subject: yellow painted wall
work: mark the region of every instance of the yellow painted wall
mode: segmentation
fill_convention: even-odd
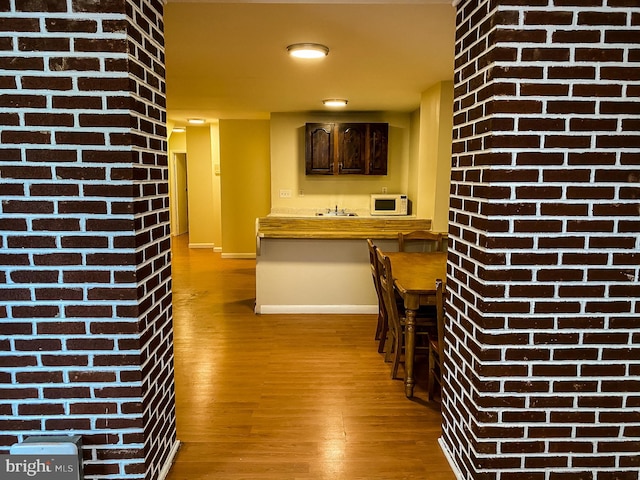
[[[433,221],[433,229],[438,231],[447,232],[449,220],[450,191],[452,147],[453,112],[454,92],[453,81],[442,83],[439,120],[438,127],[439,142],[438,143],[438,165],[435,198],[435,205]]]
[[[189,246],[196,248],[205,248],[214,247],[214,235],[215,213],[213,209],[214,202],[213,195],[213,182],[212,143],[210,126],[188,126],[186,132],[187,160],[189,218]]]
[[[352,114],[308,113],[273,113],[271,117],[271,203],[274,210],[302,208],[307,209],[318,209],[338,207],[353,210],[369,208],[370,194],[381,193],[383,187],[387,187],[388,193],[407,193],[408,181],[407,166],[410,154],[410,137],[411,115],[402,113],[368,113]],[[305,123],[324,122],[384,122],[389,123],[389,147],[388,174],[383,176],[342,175],[344,176],[305,175],[304,155],[305,141]],[[291,190],[292,198],[280,198],[280,190]]]
[[[416,173],[418,184],[418,207],[416,212],[419,217],[431,218],[433,222],[433,230],[446,232],[448,227],[449,192],[451,161],[451,145],[453,105],[453,82],[440,82],[423,93],[421,101],[420,116],[420,128],[418,162]]]
[[[412,214],[417,215],[420,202],[420,191],[418,181],[418,176],[420,155],[420,108],[411,114],[410,145],[410,151],[409,162],[407,168],[407,174],[408,178],[407,187],[407,193],[412,203]]]
[[[172,134],[169,140],[170,162],[173,151],[188,151],[190,246],[195,247],[214,247],[225,256],[242,256],[255,254],[254,222],[256,217],[267,215],[271,210],[302,209],[346,208],[356,210],[369,208],[369,194],[381,192],[384,186],[391,193],[407,193],[413,203],[413,214],[423,218],[431,218],[436,231],[446,231],[448,222],[453,90],[452,81],[435,85],[423,93],[420,110],[410,113],[273,113],[271,120],[223,120],[210,126],[187,127],[187,134]],[[326,122],[330,121],[385,122],[390,124],[389,155],[389,171],[387,176],[308,176],[304,174],[304,126],[306,122]],[[280,190],[291,190],[292,198],[280,198]],[[216,165],[220,166],[220,175],[215,174]]]
[[[255,226],[256,218],[268,215],[270,207],[270,122],[266,120],[219,120],[220,154],[222,229],[222,257],[247,257],[254,256],[256,247]]]

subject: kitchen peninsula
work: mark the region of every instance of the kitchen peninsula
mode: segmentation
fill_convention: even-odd
[[[256,219],[257,254],[256,259],[256,313],[262,314],[273,313],[342,313],[353,314],[360,313],[375,314],[378,310],[377,299],[371,275],[366,239],[371,237],[382,250],[397,251],[397,233],[431,229],[431,220],[412,217],[366,217],[269,216]]]

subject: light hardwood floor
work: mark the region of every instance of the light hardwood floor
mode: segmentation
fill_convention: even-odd
[[[313,480],[393,480],[397,479],[456,480],[437,443],[440,432],[440,414],[437,406],[428,402],[423,378],[416,387],[416,399],[407,400],[401,380],[393,380],[373,338],[376,320],[374,315],[254,315],[253,310],[255,291],[255,260],[224,259],[209,250],[189,249],[187,236],[173,237],[173,286],[178,440],[181,446],[167,480],[231,479]]]

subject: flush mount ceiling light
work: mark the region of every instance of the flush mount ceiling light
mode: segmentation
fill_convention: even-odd
[[[175,127],[174,129],[173,127],[173,132],[178,133],[184,133],[186,131],[185,127]]]
[[[305,59],[321,58],[327,56],[329,52],[329,48],[325,46],[320,44],[310,43],[299,43],[287,46],[287,50],[290,55],[297,58],[307,58]]]
[[[186,121],[191,124],[204,124],[205,122],[205,120],[204,119],[196,118],[191,118]]]
[[[324,99],[323,102],[324,106],[329,107],[344,107],[347,105],[348,101],[345,99]]]

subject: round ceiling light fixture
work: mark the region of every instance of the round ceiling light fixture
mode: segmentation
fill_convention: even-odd
[[[329,48],[323,45],[314,43],[298,43],[287,46],[287,50],[290,55],[297,58],[303,58],[307,59],[320,58],[327,56],[329,52]]]
[[[344,107],[347,105],[348,101],[345,99],[324,99],[323,102],[324,106],[329,107]]]

